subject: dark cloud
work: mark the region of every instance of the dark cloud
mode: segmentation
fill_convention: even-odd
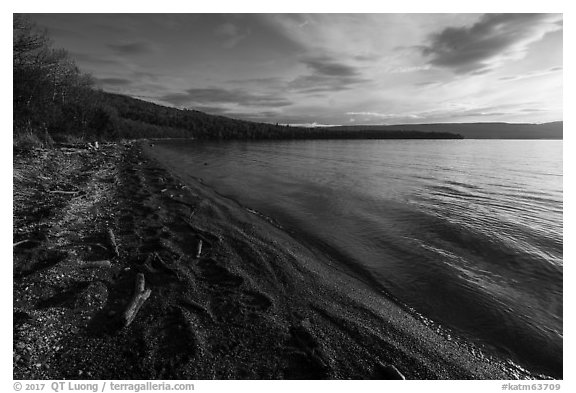
[[[522,109],[521,112],[533,113],[540,112],[545,112],[548,110],[537,108],[524,108],[526,109]]]
[[[251,93],[241,89],[234,89],[230,90],[221,88],[194,88],[186,90],[184,93],[173,93],[165,95],[159,99],[172,104],[180,106],[185,105],[197,104],[201,105],[218,103],[219,104],[236,104],[241,106],[256,107],[260,106],[265,107],[278,107],[291,105],[292,102],[277,95],[269,94],[261,94]]]
[[[244,29],[240,28],[237,24],[227,22],[218,26],[215,30],[215,34],[223,40],[222,44],[224,47],[229,48],[235,47],[238,43],[246,38],[250,33],[250,29]]]
[[[359,61],[368,62],[372,62],[377,60],[381,58],[381,55],[377,54],[363,54],[361,55],[357,55],[353,57],[355,60]]]
[[[120,86],[124,86],[131,85],[132,81],[128,79],[122,78],[96,78],[96,81],[100,84],[105,85]]]
[[[491,67],[490,61],[512,50],[520,51],[525,50],[526,45],[539,39],[547,32],[558,29],[556,23],[559,16],[547,14],[486,14],[477,22],[469,27],[449,27],[431,36],[429,45],[418,47],[423,54],[429,58],[428,63],[435,66],[448,68],[457,73],[469,73],[488,72]]]
[[[260,78],[238,79],[232,79],[227,82],[240,85],[255,85],[268,88],[282,88],[286,83],[285,79],[277,77],[266,77],[264,78]]]
[[[182,106],[186,104],[190,104],[191,100],[189,96],[185,93],[170,93],[163,96],[157,98],[161,101],[169,103],[176,106]]]
[[[497,116],[502,116],[512,114],[509,112],[464,112],[466,113],[461,113],[458,115],[465,117],[478,117]]]
[[[416,86],[424,87],[429,86],[437,85],[441,83],[440,82],[434,81],[423,81],[425,82],[420,82],[413,84]]]
[[[115,44],[108,44],[107,46],[112,49],[116,53],[122,55],[134,55],[147,53],[151,52],[153,48],[149,43],[145,42],[131,42],[133,43]]]
[[[327,76],[332,77],[352,77],[358,75],[358,71],[353,67],[338,62],[332,59],[325,57],[318,58],[308,58],[301,61],[310,68],[314,73],[314,74]]]
[[[119,61],[112,59],[108,58],[84,53],[74,52],[69,52],[72,58],[74,58],[76,61],[98,65],[109,64],[117,64]]]
[[[301,76],[288,83],[288,88],[301,92],[309,93],[341,91],[351,89],[354,85],[368,81],[360,72],[357,68],[337,61],[331,58],[323,57],[304,58],[301,62],[306,65],[311,74]]]
[[[228,115],[230,112],[225,108],[216,106],[198,105],[194,105],[194,106],[190,108],[196,110],[206,113],[216,115]]]

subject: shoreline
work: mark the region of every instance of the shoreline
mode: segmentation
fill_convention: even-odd
[[[367,285],[331,268],[327,257],[313,251],[265,219],[217,193],[194,178],[173,171],[143,140],[130,145],[106,144],[99,150],[75,149],[40,152],[45,157],[14,157],[14,243],[28,241],[14,247],[14,379],[392,379],[400,373],[407,379],[519,379],[542,378],[445,337],[390,300],[373,292]],[[145,278],[145,287],[152,291],[128,327],[124,327],[121,318],[132,296],[135,278],[140,272]],[[109,230],[113,232],[119,255],[110,244]],[[40,161],[44,164],[37,174],[32,168]],[[100,267],[93,263],[108,260]]]

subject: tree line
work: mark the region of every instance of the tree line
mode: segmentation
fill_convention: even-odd
[[[39,28],[26,15],[13,14],[13,132],[15,146],[19,142],[47,145],[57,142],[64,142],[145,138],[157,138],[238,139],[346,139],[457,138],[456,134],[409,131],[341,130],[329,127],[319,128],[307,128],[284,125],[250,122],[212,115],[193,110],[172,108],[122,95],[105,92],[97,88],[93,77],[81,71],[67,52],[62,49],[55,49],[46,31]]]
[[[65,50],[54,48],[45,30],[41,30],[24,15],[14,14],[13,19],[13,127],[14,139],[40,140],[45,144],[51,144],[56,136],[70,136],[82,139],[104,139],[116,137],[115,130],[110,121],[112,109],[103,100],[94,87],[95,83],[91,76],[81,72]]]

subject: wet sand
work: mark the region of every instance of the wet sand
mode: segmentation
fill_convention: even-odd
[[[329,257],[298,241],[271,222],[211,190],[198,179],[174,171],[166,157],[148,143],[106,145],[95,151],[75,149],[36,153],[37,157],[14,157],[14,321],[14,379],[395,379],[401,374],[407,379],[509,379],[537,377],[507,362],[503,362],[458,339],[450,338],[414,313],[361,282],[334,269]],[[137,275],[142,274],[150,294],[129,326],[125,326],[124,313],[130,304]]]

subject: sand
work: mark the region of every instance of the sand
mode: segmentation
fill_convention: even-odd
[[[395,379],[401,375],[408,379],[508,379],[541,377],[528,372],[442,330],[403,305],[334,268],[329,257],[300,242],[267,219],[222,196],[191,176],[174,171],[158,149],[146,142],[104,145],[99,150],[75,149],[35,152],[30,156],[14,157],[14,243],[27,240],[14,247],[14,379]],[[143,274],[150,296],[145,300],[127,327],[124,313],[132,300],[137,274]]]

